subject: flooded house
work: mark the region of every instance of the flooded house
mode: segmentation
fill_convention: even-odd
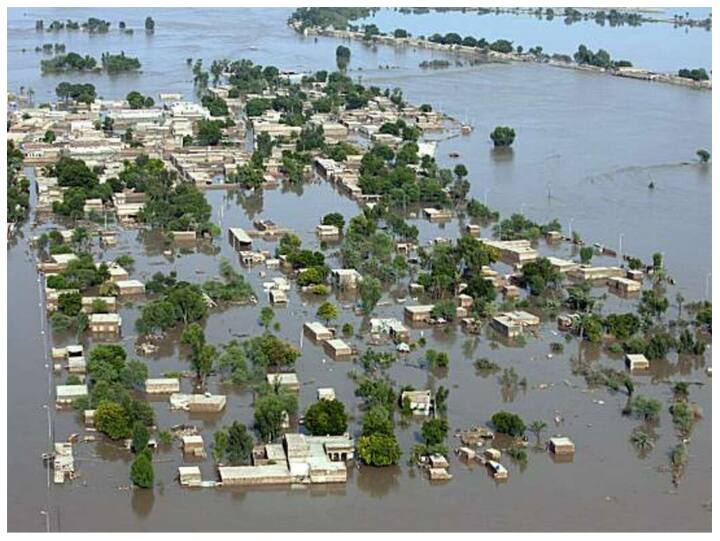
[[[317,396],[318,400],[336,400],[336,394],[334,389],[330,387],[324,388],[317,388]]]
[[[107,333],[117,334],[121,333],[122,319],[119,314],[111,313],[95,313],[89,315],[89,330],[93,333]]]
[[[626,354],[625,358],[625,362],[627,367],[630,371],[646,370],[650,368],[650,363],[644,354]]]
[[[539,318],[533,314],[523,311],[515,311],[498,314],[491,319],[491,327],[508,338],[512,338],[522,334],[525,328],[534,327],[538,326],[540,322]]]
[[[268,444],[264,446],[264,452],[253,453],[254,463],[250,466],[220,466],[218,470],[221,486],[255,486],[300,483],[304,484],[321,483],[342,483],[347,481],[347,467],[345,462],[354,458],[354,444],[350,435],[338,436],[308,436],[296,433],[286,433],[283,437],[282,445]]]
[[[537,250],[533,248],[530,241],[523,239],[519,240],[503,241],[488,239],[479,239],[485,244],[498,250],[502,261],[509,265],[519,265],[536,260],[538,256]]]
[[[370,320],[371,330],[371,334],[387,334],[394,342],[405,342],[409,340],[410,336],[409,329],[399,320],[395,318],[373,318]]]
[[[53,482],[56,484],[63,484],[66,478],[74,479],[75,470],[72,443],[64,442],[54,442],[53,464]]]
[[[422,210],[424,217],[431,222],[435,222],[448,221],[453,218],[453,214],[451,210],[445,209],[438,209],[431,207],[427,207]]]
[[[607,283],[610,291],[623,295],[627,295],[639,292],[642,287],[642,283],[622,276],[618,276],[609,278]]]
[[[266,380],[269,385],[273,387],[278,387],[283,390],[287,391],[296,392],[300,390],[300,382],[296,373],[271,373],[266,375]]]
[[[331,269],[331,280],[334,286],[343,289],[356,289],[362,280],[362,275],[355,269]]]
[[[401,404],[408,407],[412,412],[414,414],[428,416],[430,413],[432,406],[432,394],[430,390],[420,390],[416,391],[403,391],[401,395]]]
[[[580,266],[568,273],[571,277],[580,280],[585,280],[589,281],[596,280],[606,280],[615,277],[622,277],[625,275],[625,271],[619,267],[611,267],[597,266],[599,267],[585,266]]]
[[[113,312],[117,312],[117,299],[113,296],[83,296],[81,299],[83,313],[90,314],[95,312],[97,306],[102,306],[102,311]]]
[[[126,279],[124,280],[115,280],[115,283],[118,289],[118,293],[120,296],[124,296],[141,295],[145,293],[145,287],[144,283],[138,280],[134,279]]]
[[[168,398],[172,409],[184,410],[193,413],[217,413],[223,410],[226,404],[226,395],[212,395],[211,393],[199,394],[189,394],[174,393]]]
[[[306,322],[303,327],[303,332],[307,335],[315,342],[321,342],[332,339],[334,335],[333,332],[320,322]]]
[[[202,485],[202,476],[200,468],[197,466],[178,466],[178,477],[181,486],[192,487],[198,487]]]
[[[107,265],[110,276],[110,280],[115,283],[119,281],[124,281],[129,280],[129,275],[128,271],[116,263],[111,263]],[[100,262],[96,266],[100,267]]]
[[[182,443],[183,453],[186,455],[190,455],[196,457],[205,457],[204,441],[201,435],[197,434],[188,434],[182,436]]]
[[[580,264],[573,261],[559,258],[553,256],[549,256],[546,258],[552,267],[559,272],[564,274],[577,269],[580,267]]]
[[[145,392],[148,394],[166,394],[179,393],[180,389],[180,382],[179,378],[150,378],[145,381]]]
[[[414,323],[429,322],[434,305],[415,305],[413,306],[406,306],[404,309],[404,314],[406,318],[410,321]]]
[[[353,355],[353,348],[343,340],[338,338],[323,341],[323,347],[326,353],[334,359],[339,359],[351,356]]]
[[[333,225],[318,224],[315,231],[317,236],[322,240],[335,240],[339,238],[340,234],[338,227]]]
[[[237,251],[246,250],[252,246],[252,238],[246,233],[244,229],[235,227],[228,229],[228,237],[230,245]]]
[[[84,384],[79,384],[75,385],[56,385],[56,405],[70,405],[75,399],[87,396],[88,392],[88,387]]]
[[[548,447],[551,452],[556,455],[573,455],[575,452],[575,445],[569,438],[565,437],[551,437],[548,443]]]

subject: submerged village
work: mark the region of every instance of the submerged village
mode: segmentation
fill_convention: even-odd
[[[186,59],[196,86],[196,97],[171,92],[144,95],[140,74],[137,89],[122,99],[103,99],[92,83],[59,82],[53,103],[39,103],[26,93],[8,94],[8,239],[30,244],[41,292],[55,418],[72,430],[54,430],[44,460],[55,485],[83,483],[83,456],[99,441],[124,453],[130,463],[125,489],[146,490],[175,482],[186,489],[346,483],[355,470],[392,468],[402,463],[434,485],[447,484],[477,468],[487,471],[487,482],[512,483],[514,468],[532,467],[537,455],[547,455],[558,472],[585,451],[583,423],[566,426],[567,411],[532,419],[514,412],[513,400],[519,393],[542,392],[554,385],[577,387],[567,379],[552,384],[526,377],[521,359],[542,328],[550,328],[553,339],[541,345],[543,363],[572,350],[572,373],[597,404],[618,403],[611,416],[635,418],[636,428],[623,436],[639,455],[655,449],[660,416],[669,412],[674,443],[656,451],[667,454],[665,469],[657,473],[677,486],[692,455],[692,428],[705,420],[692,395],[698,386],[710,385],[711,303],[675,292],[681,269],[667,269],[660,250],[649,258],[598,243],[552,217],[538,224],[519,212],[504,216],[470,194],[475,177],[456,153],[451,168],[440,166],[437,141],[467,137],[476,127],[423,103],[409,103],[400,88],[368,86],[347,74],[352,48],[336,47],[337,71],[299,72],[243,59]],[[214,210],[208,199],[221,192],[245,208],[260,193],[324,184],[355,205],[354,216],[300,196],[291,212],[313,217],[313,231],[299,231],[288,225],[287,211],[239,223]],[[443,379],[460,364],[472,364],[476,377],[497,379],[506,403],[503,409],[474,409],[470,424],[450,424],[454,392]],[[100,60],[62,52],[42,68],[56,72],[136,70],[141,60],[109,53]],[[367,40],[367,31],[350,32],[318,26],[330,12],[314,8],[298,10],[287,24],[299,33]],[[300,362],[345,367],[343,379],[303,381],[296,370]],[[705,78],[663,76],[616,65],[613,74],[706,88]],[[216,268],[180,275],[175,264],[197,251],[215,257]],[[486,135],[497,153],[509,152],[517,136],[513,126],[498,125]],[[223,343],[211,339],[208,319],[219,313],[238,322]],[[421,225],[459,223],[460,235],[418,240]],[[513,351],[517,364],[472,354],[479,343]],[[458,357],[443,345],[446,336],[459,336],[469,354]],[[403,381],[400,366],[422,373],[426,386]],[[177,369],[158,371],[154,358],[171,352]],[[301,332],[288,334],[278,315],[290,312]],[[378,36],[372,40],[406,40],[405,46],[424,47],[430,41]],[[240,420],[224,414],[241,403],[251,413]],[[173,474],[161,479],[155,465],[173,462]],[[400,428],[412,427],[412,444],[397,437]],[[663,372],[671,358],[689,369]],[[149,253],[165,262],[150,267],[141,259]],[[707,164],[710,152],[698,148],[696,160]],[[662,385],[664,400],[645,390]],[[311,388],[313,401],[301,400],[301,389]],[[586,345],[602,353],[584,359]],[[17,233],[29,221],[30,236]]]

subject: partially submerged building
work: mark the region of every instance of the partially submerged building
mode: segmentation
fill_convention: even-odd
[[[432,406],[432,394],[430,390],[418,390],[416,391],[404,391],[401,395],[401,402],[404,408],[406,404],[407,406],[412,412],[414,414],[429,416]]]
[[[354,446],[352,438],[348,435],[340,436],[308,436],[296,433],[284,434],[282,445],[266,444],[262,454],[253,454],[254,464],[249,466],[222,466],[218,468],[221,486],[249,486],[303,483],[338,483],[347,481],[347,468],[345,462],[354,458]]]

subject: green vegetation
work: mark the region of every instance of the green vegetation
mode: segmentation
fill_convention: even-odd
[[[248,431],[245,425],[235,420],[229,427],[225,427],[215,432],[214,437],[213,455],[216,461],[221,462],[225,462],[231,465],[238,465],[247,464],[250,459],[254,442],[252,436]]]
[[[94,102],[96,97],[96,91],[94,85],[88,83],[84,84],[73,84],[66,82],[62,82],[56,86],[56,94],[58,98],[62,99],[67,103],[70,99],[78,103],[90,104]]]
[[[181,343],[190,347],[190,361],[197,378],[202,386],[205,380],[212,370],[215,358],[217,354],[215,347],[206,343],[204,332],[201,326],[196,323],[192,323],[184,331],[181,338]]]
[[[148,96],[143,96],[140,92],[136,91],[132,91],[125,97],[131,109],[140,109],[149,108],[153,107],[155,103],[152,97]]]
[[[305,414],[304,423],[305,428],[313,435],[343,435],[347,430],[347,413],[342,402],[335,400],[319,400],[318,402],[309,407]]]
[[[491,417],[491,421],[497,432],[507,434],[516,437],[520,437],[525,433],[526,427],[521,417],[516,414],[505,411],[498,411]]]
[[[576,53],[574,53],[573,58],[577,64],[594,66],[608,69],[612,68],[613,69],[624,67],[632,67],[632,63],[626,60],[614,61],[608,52],[602,49],[598,49],[595,53],[584,45],[580,44]]]
[[[678,76],[683,78],[690,79],[696,81],[705,81],[709,80],[709,76],[704,68],[696,68],[694,69],[680,69],[678,72]]]
[[[290,416],[296,414],[298,406],[296,396],[292,394],[281,391],[272,390],[256,398],[254,405],[255,426],[259,434],[264,440],[269,442],[280,435],[284,415]]]
[[[378,433],[374,433],[368,436],[363,436],[359,438],[358,445],[358,454],[360,459],[367,465],[379,467],[394,465],[399,462],[401,455],[400,447],[395,435],[389,435]]]
[[[633,413],[637,416],[642,418],[647,421],[653,421],[658,419],[662,406],[658,400],[642,395],[636,395],[632,400],[630,406]]]
[[[7,218],[8,222],[18,222],[26,217],[29,206],[29,193],[30,183],[28,179],[20,174],[24,157],[23,153],[16,147],[13,141],[7,140]]]
[[[138,487],[147,489],[152,488],[154,481],[154,471],[152,463],[152,456],[149,449],[146,449],[137,455],[131,466],[130,475],[133,483]]]
[[[373,8],[355,7],[312,7],[308,8],[299,8],[292,13],[289,22],[297,25],[298,31],[302,31],[304,28],[315,27],[325,28],[331,26],[337,29],[347,29],[349,21],[360,18],[364,18],[370,15],[374,11]]]
[[[490,133],[490,137],[495,147],[510,147],[513,143],[515,139],[515,129],[505,126],[498,126]]]
[[[136,321],[136,329],[141,334],[149,334],[166,331],[174,327],[179,323],[186,325],[199,320],[206,316],[208,308],[201,289],[198,285],[185,282],[179,282],[166,289],[162,298],[151,301],[142,307],[140,316]]]

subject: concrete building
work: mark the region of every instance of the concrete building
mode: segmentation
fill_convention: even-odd
[[[83,384],[76,385],[56,385],[56,405],[70,405],[75,399],[87,396],[88,392],[88,386]]]
[[[180,382],[179,378],[150,378],[145,381],[145,392],[148,394],[166,394],[179,393],[180,389]]]
[[[197,466],[180,466],[178,469],[178,473],[179,481],[181,486],[194,487],[202,486],[202,477],[200,468]]]
[[[326,353],[334,359],[339,359],[347,357],[352,355],[353,351],[351,347],[346,342],[338,338],[323,341],[323,346]]]
[[[338,239],[340,235],[340,232],[337,226],[331,225],[326,225],[320,224],[316,226],[316,235],[322,240],[331,240]]]
[[[362,275],[355,269],[331,269],[331,279],[334,286],[343,289],[356,289],[362,280]]]
[[[619,276],[621,277],[612,277],[608,279],[608,286],[611,292],[615,292],[621,295],[627,295],[639,292],[642,287],[642,283],[625,277]]]
[[[89,319],[89,328],[92,333],[113,333],[118,334],[121,332],[122,320],[121,315],[113,313],[108,314],[104,313],[97,313],[95,314],[90,314]]]
[[[117,301],[115,296],[83,296],[81,299],[82,307],[82,311],[87,314],[95,313],[94,305],[104,305],[104,309],[108,312],[117,312]]]
[[[650,363],[644,354],[626,354],[625,361],[627,366],[631,371],[640,370],[646,370],[650,368]]]
[[[310,337],[313,341],[318,342],[329,340],[333,338],[333,333],[326,327],[322,323],[316,322],[306,322],[303,327],[304,333]]]
[[[178,393],[173,393],[169,399],[171,408],[184,410],[193,413],[217,413],[223,410],[226,404],[226,395],[213,395],[209,393],[201,394],[193,394],[189,395]]]
[[[413,414],[424,415],[426,416],[430,414],[432,403],[432,395],[430,390],[420,390],[418,391],[404,391],[401,395],[401,402],[403,406],[407,403]]]
[[[145,293],[145,285],[141,281],[133,279],[129,279],[125,280],[116,280],[115,283],[118,288],[118,292],[120,296],[124,296],[141,295]]]
[[[246,250],[252,246],[252,238],[246,233],[244,229],[240,228],[229,228],[228,232],[228,236],[230,244],[236,251]]]
[[[265,375],[268,384],[273,387],[278,386],[282,389],[287,391],[296,392],[300,390],[300,383],[296,373],[273,373]]]
[[[406,318],[410,321],[415,323],[420,322],[426,322],[430,320],[432,310],[435,305],[416,305],[412,306],[406,306],[404,309],[404,314]]]
[[[575,452],[575,445],[569,438],[565,437],[550,437],[548,445],[549,449],[553,454],[558,455],[573,455]]]

